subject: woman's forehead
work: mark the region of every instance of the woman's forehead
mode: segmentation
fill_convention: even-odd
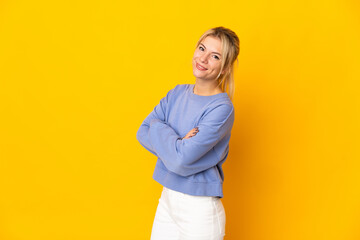
[[[220,53],[221,53],[222,46],[221,41],[219,38],[211,36],[206,36],[201,42],[200,40],[200,44],[203,44],[208,50],[213,51]]]

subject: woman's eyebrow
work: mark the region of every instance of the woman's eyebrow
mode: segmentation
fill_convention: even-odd
[[[203,46],[204,46],[205,50],[206,49],[205,45],[203,43],[199,43]],[[212,52],[212,53],[219,54],[221,57],[221,54],[216,52]]]

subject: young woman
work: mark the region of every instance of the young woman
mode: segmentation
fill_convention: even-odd
[[[151,233],[151,240],[223,240],[225,233],[225,210],[222,203],[224,174],[222,169],[222,165],[228,156],[230,135],[234,120],[234,108],[232,102],[234,90],[233,67],[239,53],[239,38],[232,30],[222,27],[217,27],[208,30],[200,37],[192,60],[193,74],[196,78],[195,84],[179,84],[172,88],[168,93],[145,119],[137,132],[137,139],[143,147],[158,157],[152,178],[164,186],[156,212]]]

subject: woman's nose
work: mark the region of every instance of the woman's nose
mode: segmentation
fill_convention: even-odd
[[[208,57],[207,54],[204,54],[200,56],[200,60],[203,62],[206,62]]]

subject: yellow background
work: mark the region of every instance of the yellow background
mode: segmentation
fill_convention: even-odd
[[[234,30],[240,38],[239,66],[235,72],[236,84],[234,104],[236,112],[228,159],[223,166],[225,174],[223,203],[226,210],[226,240],[360,240],[360,126],[360,93],[359,88],[360,70],[360,4],[357,0],[303,1],[203,1],[0,1],[0,240],[150,239],[152,224],[162,186],[152,179],[156,158],[136,141],[136,132],[144,119],[175,84],[194,83],[191,60],[196,42],[202,33],[211,27],[224,26]]]

